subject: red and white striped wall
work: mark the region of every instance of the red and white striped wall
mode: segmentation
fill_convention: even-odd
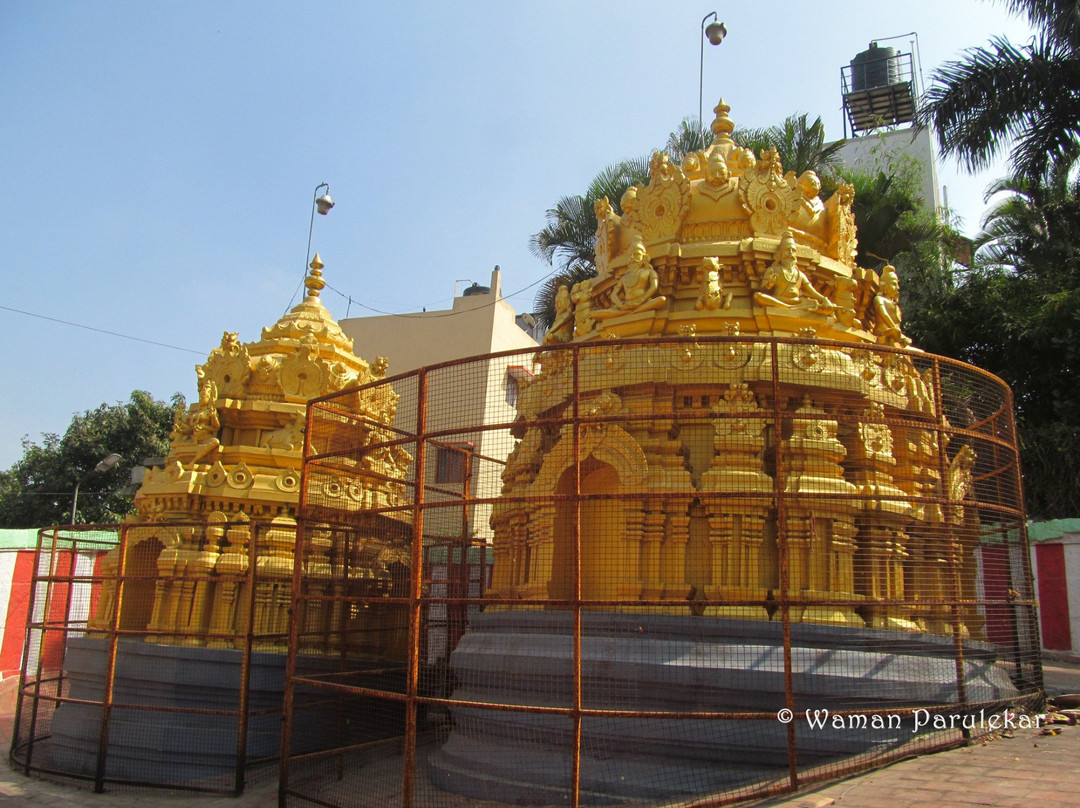
[[[7,530],[0,530],[0,639],[0,678],[17,676],[21,667],[29,603],[37,536],[37,530]]]
[[[0,663],[0,679],[17,676],[21,669],[28,620],[30,613],[38,530],[34,529],[22,530],[0,530]],[[48,622],[58,626],[73,626],[77,630],[90,614],[96,594],[88,580],[74,583],[55,583],[50,596],[46,597],[46,583],[39,584],[37,594],[33,599],[33,622],[42,622],[48,611]],[[63,578],[93,575],[107,547],[98,544],[91,549],[63,550],[52,556],[52,575]],[[28,670],[36,670],[40,662],[42,670],[54,670],[60,666],[65,631],[49,631],[45,642],[41,644],[39,636],[31,642]],[[49,575],[50,556],[41,558],[40,576]]]

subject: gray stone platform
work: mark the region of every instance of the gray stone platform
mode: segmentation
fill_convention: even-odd
[[[785,702],[782,626],[777,622],[700,617],[589,612],[583,614],[582,671],[585,710],[762,712],[761,720],[587,717],[582,721],[582,800],[598,805],[635,799],[676,798],[738,787],[787,768],[787,726],[774,718]],[[958,703],[952,638],[933,635],[796,623],[791,630],[796,734],[800,766],[898,745],[914,737],[914,715],[902,715],[900,728],[810,727],[804,710],[911,708]],[[570,784],[572,722],[568,716],[459,707],[453,709],[454,730],[428,768],[437,786],[478,799],[547,804],[564,803]],[[573,688],[572,615],[567,612],[485,612],[475,616],[451,659],[456,685],[452,698],[467,701],[570,708]],[[964,666],[968,703],[998,702],[1016,697],[1017,691],[988,644],[966,642]]]
[[[106,778],[158,784],[189,784],[232,777],[236,772],[242,659],[240,651],[122,641],[118,644],[112,701],[116,705],[150,706],[151,710],[114,706],[109,712]],[[67,642],[64,666],[68,685],[64,697],[97,702],[93,704],[61,703],[53,715],[48,750],[48,767],[68,774],[95,775],[102,721],[107,648],[104,639],[73,636]],[[279,755],[285,654],[252,653],[249,680],[249,713],[268,712],[248,716],[246,751],[248,762]],[[294,749],[311,748],[327,740],[311,732],[293,737]],[[302,724],[310,730],[335,726],[332,716],[325,720],[306,720]],[[172,711],[177,709],[213,711],[220,714]]]

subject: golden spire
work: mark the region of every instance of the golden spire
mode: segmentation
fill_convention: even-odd
[[[730,140],[730,135],[734,129],[734,123],[728,115],[730,111],[730,106],[725,103],[721,98],[714,110],[716,116],[711,125],[711,129],[718,140]]]
[[[310,265],[311,271],[305,279],[304,284],[308,291],[308,296],[318,298],[321,289],[325,287],[325,281],[322,280],[322,274],[321,270],[324,266],[317,251]]]

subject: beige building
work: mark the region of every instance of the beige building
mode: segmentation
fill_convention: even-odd
[[[519,316],[501,294],[501,272],[496,266],[487,287],[474,284],[455,297],[450,310],[344,319],[340,323],[343,331],[368,355],[388,359],[388,376],[393,377],[423,367],[435,368],[427,375],[426,433],[447,431],[434,437],[428,445],[425,476],[428,503],[443,498],[455,502],[467,491],[469,498],[494,498],[500,493],[503,464],[514,445],[508,426],[517,418],[516,406],[519,384],[533,375],[532,363],[523,363],[521,354],[455,367],[454,360],[492,353],[528,350],[539,345],[527,328],[532,324],[527,314]],[[468,526],[457,524],[461,510],[450,509],[456,524],[447,524],[437,509],[427,513],[426,529],[445,535],[469,535],[489,539],[491,505],[479,504],[469,510]],[[408,377],[394,386],[401,397],[394,426],[411,432],[416,426],[416,377]],[[489,426],[506,423],[507,429],[469,431],[469,427]]]

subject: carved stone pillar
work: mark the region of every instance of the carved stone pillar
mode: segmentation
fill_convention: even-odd
[[[876,516],[872,522],[868,520],[863,526],[858,537],[857,565],[855,582],[857,592],[866,597],[868,603],[859,610],[869,627],[912,631],[920,629],[913,619],[910,607],[881,602],[901,600],[907,598],[904,570],[908,555],[906,548],[908,537],[900,528],[898,521],[882,523]]]
[[[296,526],[295,520],[288,517],[276,517],[266,531],[257,538],[256,579],[256,599],[254,629],[255,638],[254,647],[260,650],[277,650],[287,645],[288,611],[290,601]]]
[[[210,623],[211,632],[241,636],[247,632],[247,611],[241,608],[243,599],[246,594],[249,582],[237,579],[247,574],[249,565],[248,550],[250,539],[250,528],[248,516],[241,512],[226,532],[227,545],[217,560],[214,571],[225,580],[219,580]],[[208,642],[209,647],[237,647],[238,643],[235,637],[231,639],[211,638]]]
[[[180,644],[194,647],[203,646],[206,642],[205,633],[209,627],[216,583],[212,576],[221,551],[221,544],[226,532],[227,517],[222,512],[215,512],[210,514],[201,545],[189,560],[186,569],[186,576],[190,581],[190,585],[186,580],[185,587],[190,586],[191,596],[190,605],[182,622],[182,630],[187,634]]]
[[[664,506],[667,515],[666,522],[667,530],[661,550],[661,572],[664,598],[685,601],[691,587],[685,582],[686,561],[686,549],[689,538],[689,528],[690,518],[686,511],[686,505],[678,500],[666,500]]]
[[[159,578],[155,593],[155,605],[156,623],[152,614],[150,631],[163,631],[162,636],[148,636],[147,641],[168,644],[176,644],[177,640],[174,634],[178,629],[184,600],[183,583],[188,560],[196,553],[194,537],[195,530],[193,526],[184,525],[172,532],[163,535],[165,548],[159,555],[157,562]]]
[[[642,598],[648,600],[659,599],[663,591],[663,579],[661,569],[661,558],[665,532],[666,518],[661,508],[661,503],[657,500],[646,500],[642,516],[640,558],[640,566],[642,582]]]

